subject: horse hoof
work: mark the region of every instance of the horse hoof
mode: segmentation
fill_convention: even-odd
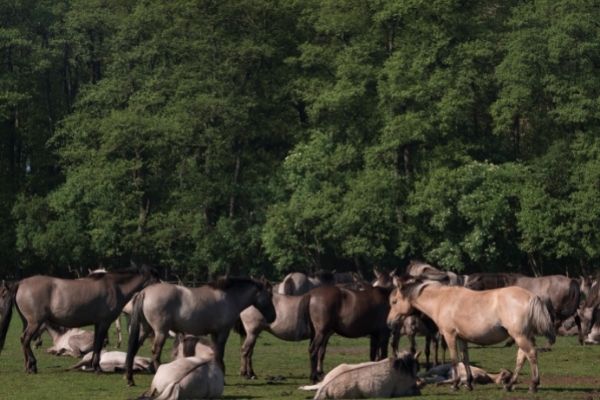
[[[466,387],[468,391],[472,391],[473,390],[473,386],[471,385],[466,385]]]
[[[512,392],[513,387],[511,386],[513,385],[504,385],[504,390],[507,392]]]
[[[458,391],[459,389],[459,387],[454,385],[451,386],[451,391],[454,392]]]
[[[529,389],[529,393],[537,393],[537,386],[530,386]]]

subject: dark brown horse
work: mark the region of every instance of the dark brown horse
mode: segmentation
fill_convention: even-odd
[[[140,345],[140,326],[144,325],[146,331],[151,330],[154,334],[152,349],[152,358],[155,369],[159,366],[161,353],[169,331],[194,335],[211,335],[215,348],[215,359],[225,371],[223,360],[225,345],[231,329],[240,316],[241,311],[250,306],[255,306],[270,324],[276,319],[276,313],[272,300],[272,286],[267,282],[244,278],[223,278],[212,283],[195,288],[165,283],[161,283],[145,289],[134,298],[131,320],[131,330],[129,338],[127,356],[127,379],[129,385],[133,385],[133,361]]]
[[[309,348],[311,367],[311,380],[316,383],[323,374],[323,362],[328,341],[332,334],[336,333],[344,337],[355,338],[366,336],[370,336],[370,357],[372,361],[386,358],[390,332],[386,320],[389,310],[389,297],[390,289],[380,288],[368,288],[364,290],[356,291],[333,286],[322,286],[311,291],[305,296],[309,296],[308,312],[313,331]]]
[[[38,275],[24,279],[14,285],[8,291],[3,290],[0,309],[5,310],[0,321],[0,350],[3,346],[12,314],[12,304],[16,306],[23,322],[23,332],[21,339],[25,360],[25,370],[30,373],[37,373],[37,362],[30,345],[32,339],[44,323],[48,322],[53,324],[70,328],[94,325],[93,366],[96,371],[100,371],[100,352],[110,325],[119,315],[123,307],[135,293],[150,284],[158,281],[153,271],[145,266],[140,269],[136,268],[91,275],[81,279],[62,279]]]
[[[581,320],[577,313],[580,302],[581,292],[579,283],[577,280],[561,275],[553,275],[537,277],[528,277],[520,274],[510,273],[479,273],[469,275],[465,285],[465,287],[475,290],[485,290],[511,286],[517,286],[528,290],[541,298],[548,308],[555,323],[556,329],[569,317],[573,316],[577,325],[579,336],[579,342],[583,345],[583,333],[581,327]]]

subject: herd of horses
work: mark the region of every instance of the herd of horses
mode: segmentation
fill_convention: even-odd
[[[309,340],[310,380],[315,384],[324,378],[323,363],[329,339],[334,333],[349,338],[370,337],[370,362],[387,359],[390,340],[392,344],[392,361],[397,359],[400,333],[411,337],[411,357],[415,354],[414,335],[426,335],[426,364],[438,364],[438,341],[450,352],[452,388],[459,389],[462,367],[465,387],[472,390],[473,372],[469,366],[468,343],[488,345],[511,339],[517,347],[516,365],[513,373],[502,381],[506,390],[511,390],[526,360],[531,368],[530,391],[535,392],[540,382],[535,341],[536,334],[547,337],[549,346],[554,342],[557,328],[568,319],[573,319],[581,345],[594,327],[600,325],[600,285],[590,279],[575,279],[560,275],[532,277],[508,273],[481,273],[462,275],[440,270],[424,262],[411,262],[402,275],[374,270],[376,280],[369,282],[354,274],[326,272],[311,276],[298,272],[288,274],[282,282],[273,286],[264,279],[226,277],[198,287],[188,287],[160,281],[155,270],[146,266],[113,271],[99,271],[78,279],[62,279],[45,276],[33,276],[17,282],[2,282],[0,289],[0,351],[4,344],[14,307],[23,322],[21,340],[26,372],[37,373],[37,362],[30,345],[43,328],[75,328],[94,325],[91,368],[100,372],[100,360],[108,329],[125,308],[130,314],[130,333],[124,367],[128,383],[132,385],[137,352],[145,339],[152,335],[152,356],[149,362],[152,372],[159,369],[163,347],[170,332],[199,336],[209,335],[212,343],[211,359],[224,377],[224,348],[232,328],[243,336],[240,374],[248,379],[256,377],[252,362],[253,349],[260,333],[265,330],[284,341]],[[373,370],[389,370],[396,362],[368,365]],[[430,362],[429,343],[436,344],[434,363]],[[347,367],[344,374],[356,374],[364,369]],[[401,393],[395,388],[390,393]]]

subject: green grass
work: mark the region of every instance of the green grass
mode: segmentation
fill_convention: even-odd
[[[38,375],[29,375],[23,372],[23,358],[19,342],[21,324],[16,316],[11,325],[4,350],[0,356],[0,400],[11,399],[62,399],[125,399],[136,398],[150,386],[152,375],[136,375],[136,387],[128,388],[122,374],[99,374],[68,371],[64,370],[77,361],[72,358],[46,355],[42,349],[34,350],[38,359]],[[448,387],[427,386],[423,389],[421,399],[578,399],[583,400],[600,398],[600,347],[578,345],[575,338],[559,338],[552,351],[540,354],[541,387],[537,395],[527,394],[529,368],[525,367],[515,391],[507,393],[496,385],[476,386],[472,393],[462,389],[458,392],[451,392]],[[260,337],[255,350],[254,366],[259,378],[255,380],[245,380],[238,376],[239,366],[239,338],[237,334],[231,335],[226,352],[227,373],[224,397],[230,399],[303,399],[312,398],[310,393],[299,391],[297,387],[308,383],[309,364],[307,351],[308,341],[294,343],[281,341],[266,333]],[[368,344],[366,339],[352,340],[334,336],[329,344],[325,362],[326,372],[341,362],[362,362],[368,358]],[[514,369],[516,349],[496,346],[487,348],[470,348],[470,356],[473,363],[495,373],[501,367]],[[172,342],[168,342],[163,353],[163,360],[168,358]],[[113,349],[116,342],[112,328],[109,349]],[[147,343],[141,351],[142,355],[149,355],[149,347]],[[44,336],[44,348],[48,348],[50,341],[49,336]],[[407,345],[404,338],[400,345]],[[283,377],[279,381],[272,377]]]

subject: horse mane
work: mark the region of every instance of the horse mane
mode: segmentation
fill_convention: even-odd
[[[260,282],[252,278],[240,277],[221,277],[216,280],[206,284],[215,289],[221,290],[225,291],[245,286],[249,284],[254,284],[257,288],[261,289],[265,286]]]
[[[401,288],[400,286],[400,291],[403,296],[409,299],[412,299],[418,296],[426,287],[437,283],[436,281],[424,280],[410,276],[401,277],[402,283],[403,281]]]
[[[586,298],[585,303],[584,303],[586,307],[593,307],[599,304],[600,304],[600,283],[596,283],[596,284],[592,286],[588,295]],[[600,273],[597,275],[597,279],[600,279]]]

